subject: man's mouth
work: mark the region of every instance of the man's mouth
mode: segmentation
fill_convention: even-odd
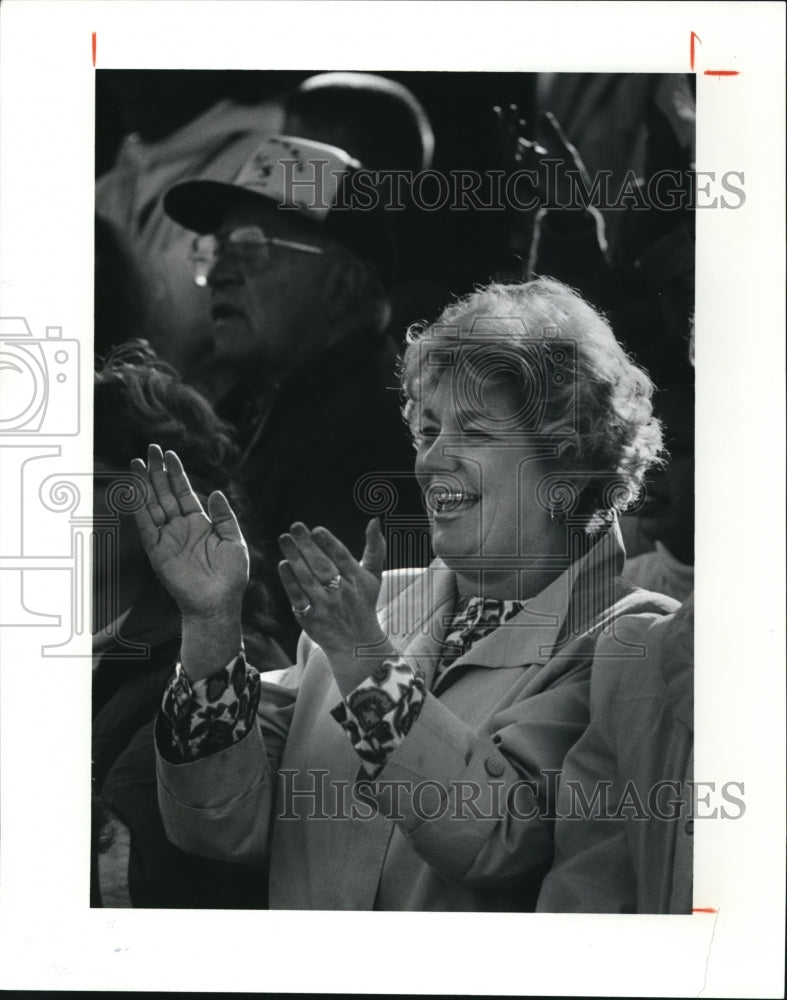
[[[210,313],[213,323],[219,322],[241,315],[241,311],[226,303],[220,302],[216,302],[211,305]]]
[[[480,502],[480,495],[462,490],[452,490],[440,485],[435,485],[427,489],[425,496],[428,509],[436,516],[448,516],[461,513],[471,508]]]

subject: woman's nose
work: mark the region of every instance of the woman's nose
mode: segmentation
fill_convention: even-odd
[[[455,472],[460,461],[443,435],[432,438],[427,439],[419,446],[416,457],[415,470],[417,475],[423,475]]]

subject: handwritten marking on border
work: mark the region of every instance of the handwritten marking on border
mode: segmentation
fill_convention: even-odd
[[[692,30],[690,33],[690,68],[692,72],[695,70],[695,42],[702,44],[702,40],[698,34]],[[739,75],[739,71],[729,70],[704,70],[703,75],[720,77],[727,77]]]

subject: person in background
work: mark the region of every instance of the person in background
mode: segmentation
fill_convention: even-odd
[[[307,137],[345,149],[370,168],[423,169],[430,165],[435,141],[424,109],[406,87],[382,76],[357,73],[326,73],[312,76],[281,93],[261,98],[275,83],[274,75],[248,73],[249,82],[239,86],[237,74],[171,73],[114,71],[106,77],[105,91],[123,120],[126,133],[112,167],[98,178],[96,189],[97,220],[118,247],[98,277],[120,286],[124,299],[134,298],[135,321],[132,334],[148,338],[161,357],[177,368],[186,379],[208,394],[212,392],[212,337],[205,292],[193,283],[188,257],[193,234],[174,223],[163,211],[161,197],[170,186],[189,177],[233,182],[249,156],[265,135],[279,132]],[[128,323],[96,327],[110,342],[97,346],[97,352],[122,342]],[[256,80],[260,94],[252,101],[231,97],[233,89],[251,97]],[[97,300],[104,303],[97,280]]]
[[[94,478],[92,764],[95,815],[92,895],[96,905],[153,906],[206,905],[231,905],[253,898],[245,893],[243,871],[220,866],[213,896],[200,862],[173,848],[165,838],[156,801],[151,726],[180,644],[180,615],[177,607],[157,580],[142,549],[132,517],[134,482],[126,470],[125,456],[154,434],[189,455],[195,471],[195,488],[205,496],[206,483],[220,483],[244,517],[244,498],[228,474],[236,453],[228,428],[215,417],[207,402],[155,356],[144,342],[132,342],[113,352],[94,375]],[[281,663],[283,656],[270,632],[272,625],[254,554],[254,581],[243,609],[250,644],[267,663]]]
[[[133,340],[142,339],[145,325],[143,291],[138,282],[138,274],[127,252],[122,249],[120,236],[107,221],[96,215],[94,221],[94,356],[105,357],[118,345]]]
[[[695,81],[692,74],[609,73],[540,73],[537,84],[537,102],[541,109],[552,112],[560,122],[570,142],[580,150],[589,174],[594,179],[606,172],[609,176],[609,199],[600,205],[608,241],[611,262],[615,268],[627,267],[638,254],[638,249],[630,234],[623,231],[631,221],[638,229],[640,211],[626,212],[613,207],[621,190],[634,179],[648,178],[662,168],[674,170],[694,169],[696,154],[696,112]],[[552,129],[542,119],[538,139],[549,148]],[[663,225],[673,226],[676,213],[673,205],[671,210],[657,212]],[[647,148],[654,140],[653,122],[656,115],[663,123],[654,148]]]
[[[154,71],[111,71],[102,81],[115,116],[122,119],[125,133],[112,166],[96,180],[95,208],[97,217],[117,243],[117,266],[125,258],[126,275],[119,271],[114,280],[125,283],[129,294],[138,295],[135,335],[148,339],[160,357],[189,379],[203,363],[211,348],[211,326],[203,290],[194,285],[188,259],[191,236],[170,220],[162,210],[161,199],[166,190],[183,178],[195,176],[224,180],[232,179],[264,135],[280,129],[283,109],[273,96],[244,104],[228,95],[229,83],[224,74]],[[123,342],[122,330],[97,327],[98,336],[108,342],[99,344],[97,352]]]
[[[282,97],[285,117],[282,130],[285,134],[301,136],[342,148],[371,171],[401,171],[412,177],[431,168],[435,149],[435,138],[428,115],[419,100],[401,83],[379,75],[351,72],[330,72],[310,77]],[[408,183],[400,187],[401,210],[387,212],[397,249],[396,271],[388,289],[391,308],[388,332],[399,346],[408,325],[424,317],[433,318],[451,297],[447,285],[428,273],[438,255],[436,251],[433,213],[420,211],[413,206]]]
[[[408,170],[416,173],[431,167],[435,141],[430,122],[425,110],[410,90],[396,81],[374,74],[351,72],[331,72],[311,76],[282,96],[284,119],[282,130],[285,134],[302,136],[344,149],[370,170]]]
[[[385,333],[391,311],[387,288],[395,254],[384,211],[345,210],[338,207],[359,163],[339,148],[293,136],[272,136],[262,142],[233,184],[194,180],[168,190],[164,203],[168,215],[193,232],[194,280],[207,286],[214,345],[216,410],[236,427],[242,454],[236,471],[252,501],[249,536],[269,554],[268,567],[275,564],[278,536],[295,520],[323,523],[355,553],[361,552],[369,512],[424,517],[420,494],[412,476],[411,443],[403,422],[395,382],[396,349]],[[277,602],[275,615],[285,629],[282,641],[292,657],[300,630],[274,572],[266,581]],[[375,489],[381,489],[390,501],[371,511]]]
[[[668,454],[666,465],[650,473],[646,480],[643,498],[637,509],[639,529],[655,546],[652,551],[642,553],[627,561],[623,574],[624,579],[637,586],[667,594],[683,603],[694,589],[694,537],[695,527],[694,504],[695,489],[694,480],[694,393],[692,384],[681,385],[674,379],[673,384],[656,395],[653,405],[665,428],[665,443]]]

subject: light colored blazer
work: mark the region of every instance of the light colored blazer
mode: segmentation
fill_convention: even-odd
[[[538,911],[649,913],[692,913],[693,831],[691,781],[693,777],[693,645],[694,607],[693,594],[674,615],[664,616],[644,614],[619,621],[617,635],[628,644],[647,648],[648,657],[610,655],[606,638],[599,642],[591,680],[590,725],[566,757],[559,801],[560,815],[570,815],[569,782],[581,787],[588,802],[602,781],[608,782],[609,812],[622,802],[630,803],[619,819],[559,819],[556,826],[554,867],[545,880],[538,902]]]
[[[372,786],[357,783],[360,762],[345,733],[329,714],[341,698],[323,651],[304,635],[300,640],[296,666],[275,675],[263,674],[258,729],[228,749],[199,761],[175,765],[158,756],[159,802],[169,838],[185,851],[269,869],[271,908],[434,910],[533,910],[539,885],[552,859],[552,823],[538,814],[549,802],[563,758],[587,725],[590,669],[596,640],[621,614],[648,611],[663,613],[675,606],[670,599],[631,588],[618,580],[624,554],[616,524],[584,558],[573,564],[511,620],[477,643],[448,668],[427,696],[418,719]],[[379,619],[400,653],[423,670],[429,689],[456,597],[455,575],[438,559],[427,569],[385,573]]]

